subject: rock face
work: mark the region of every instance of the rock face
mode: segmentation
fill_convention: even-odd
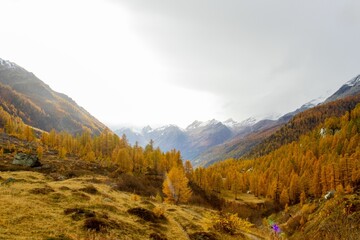
[[[30,155],[22,153],[17,153],[19,154],[16,154],[12,163],[12,164],[16,165],[20,165],[24,166],[33,167],[41,166],[41,164],[37,156],[35,155]]]

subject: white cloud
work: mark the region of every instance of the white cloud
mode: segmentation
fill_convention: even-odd
[[[334,90],[354,75],[359,73],[358,58],[360,51],[359,15],[353,10],[360,6],[356,1],[303,1],[298,4],[283,0],[270,1],[200,0],[165,1],[161,0],[75,0],[52,1],[44,0],[4,0],[0,9],[1,18],[0,57],[17,63],[32,72],[53,88],[68,95],[102,121],[113,124],[124,122],[140,125],[174,123],[184,126],[196,119],[205,120],[213,118],[224,119],[232,117],[240,121],[252,115],[263,116],[272,112],[284,113],[295,109],[305,102],[322,95],[330,89]]]

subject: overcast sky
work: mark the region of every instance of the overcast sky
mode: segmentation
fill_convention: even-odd
[[[319,96],[327,96],[360,72],[360,0],[306,0],[300,1],[278,0],[176,0],[31,0],[0,0],[0,57],[16,63],[32,72],[56,91],[67,94],[97,118],[110,126],[121,124],[148,125],[176,124],[185,127],[195,120],[206,120],[215,118],[219,120],[230,118],[240,121],[252,116],[259,118],[286,113]]]

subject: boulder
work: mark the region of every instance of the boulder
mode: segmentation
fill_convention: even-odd
[[[329,191],[327,194],[326,193],[324,197],[326,201],[327,200],[328,200],[334,197],[335,195],[335,190],[333,190]]]
[[[35,155],[31,155],[23,153],[20,153],[16,154],[12,163],[12,164],[17,165],[19,165],[31,167],[36,167],[41,166],[41,164],[37,156]]]

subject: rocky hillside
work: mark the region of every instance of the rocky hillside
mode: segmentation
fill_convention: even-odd
[[[14,63],[0,59],[0,106],[6,111],[12,115],[20,118],[28,125],[47,131],[54,129],[58,131],[65,131],[75,133],[88,129],[95,134],[100,133],[106,126],[100,122],[84,109],[78,105],[72,99],[65,95],[54,91],[47,85],[39,79],[32,73],[26,70]]]
[[[325,102],[329,102],[346,97],[350,96],[354,96],[359,94],[360,92],[360,75],[358,75],[344,84],[345,85],[341,86],[339,90],[338,90],[332,95],[328,98],[327,98]]]

